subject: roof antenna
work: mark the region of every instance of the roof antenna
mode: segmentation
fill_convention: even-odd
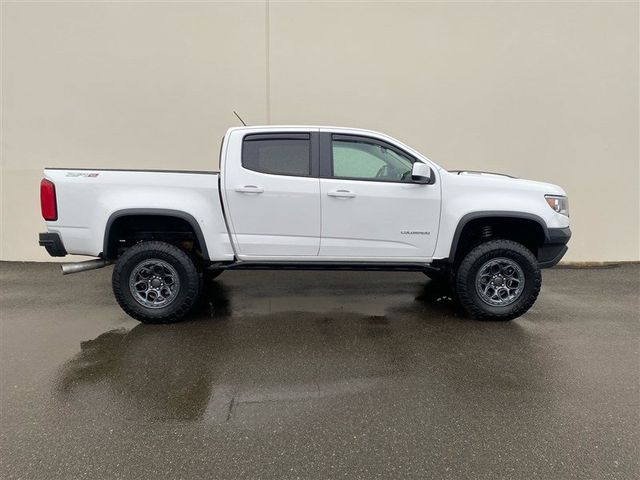
[[[237,118],[241,121],[244,126],[247,126],[243,119],[242,119],[236,111],[233,111],[233,112]]]

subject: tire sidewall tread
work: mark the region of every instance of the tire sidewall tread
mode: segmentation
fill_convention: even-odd
[[[542,278],[539,266],[536,258],[531,251],[521,244],[510,240],[491,240],[477,246],[468,253],[461,262],[457,271],[455,284],[459,301],[465,309],[472,317],[483,320],[509,320],[519,317],[529,310],[536,300],[541,288]],[[477,271],[486,261],[498,257],[505,257],[517,262],[523,270],[525,277],[525,283],[524,290],[519,298],[513,304],[503,307],[489,305],[482,300],[477,293],[475,285]]]
[[[144,323],[171,323],[179,320],[187,314],[194,306],[200,294],[202,282],[200,274],[194,263],[187,253],[172,244],[159,241],[143,241],[126,250],[116,263],[112,275],[112,286],[115,298],[123,310],[132,317]],[[180,282],[180,290],[176,299],[166,307],[157,309],[146,308],[135,300],[129,288],[129,278],[132,270],[139,262],[153,258],[161,259],[171,264],[177,271]]]

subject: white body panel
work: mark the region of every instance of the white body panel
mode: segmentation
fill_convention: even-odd
[[[320,179],[322,211],[322,237],[319,257],[345,257],[350,259],[371,258],[380,258],[418,262],[432,257],[436,243],[440,211],[440,183],[432,185],[335,179]]]
[[[566,195],[564,191],[556,185],[489,174],[458,174],[441,171],[442,193],[443,191],[441,221],[436,250],[433,259],[448,258],[456,230],[465,215],[477,213],[488,214],[494,212],[510,212],[516,215],[521,214],[533,217],[538,217],[547,228],[563,228],[569,226],[569,218],[553,211],[547,203],[544,196],[548,194],[559,195]]]
[[[434,259],[448,258],[457,229],[465,215],[477,213],[508,212],[537,219],[546,228],[569,227],[569,217],[554,212],[545,201],[545,194],[565,195],[564,191],[555,185],[484,174],[456,174],[445,171],[415,150],[383,134],[364,130],[326,127],[273,126],[231,128],[225,137],[221,153],[221,182],[224,213],[220,195],[218,174],[140,171],[78,170],[45,169],[45,177],[55,184],[59,220],[47,222],[48,231],[59,233],[67,253],[96,256],[103,252],[105,232],[110,217],[117,212],[134,209],[170,210],[184,213],[195,219],[202,233],[211,261],[254,260],[303,261],[380,261],[429,263]],[[241,164],[242,140],[245,134],[271,132],[327,132],[362,135],[392,143],[432,168],[436,183],[428,185],[265,174],[243,168]]]
[[[320,194],[318,178],[301,177],[261,173],[243,168],[241,162],[242,142],[245,131],[234,130],[227,135],[223,147],[222,180],[225,206],[238,258],[242,260],[258,260],[285,259],[301,256],[317,256],[320,244]],[[310,129],[300,128],[287,131],[307,133]]]
[[[127,209],[170,210],[183,212],[193,217],[198,223],[207,244],[207,249],[212,260],[233,260],[233,252],[222,212],[218,188],[218,174],[117,171],[85,171],[98,176],[76,176],[80,171],[47,169],[44,176],[56,185],[58,220],[54,222],[47,222],[48,232],[58,232],[68,253],[93,256],[98,256],[103,250],[104,235],[107,223],[112,214]]]
[[[432,168],[436,177],[435,183],[431,185],[330,178],[322,178],[320,182],[322,215],[322,228],[320,254],[321,260],[337,260],[344,259],[360,261],[428,262],[433,255],[437,239],[441,197],[438,167],[416,151],[392,138],[376,132],[336,128],[322,128],[323,132],[343,134],[358,134],[395,144]]]

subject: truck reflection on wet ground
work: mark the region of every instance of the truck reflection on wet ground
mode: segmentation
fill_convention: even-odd
[[[81,352],[64,364],[59,373],[56,390],[61,399],[78,398],[88,389],[101,389],[102,409],[137,419],[156,420],[176,419],[234,421],[243,417],[246,405],[255,414],[259,403],[286,402],[288,407],[277,413],[277,419],[304,420],[304,403],[310,411],[343,397],[371,394],[371,390],[386,390],[413,377],[412,381],[447,387],[447,395],[464,396],[475,379],[482,378],[482,388],[490,388],[492,381],[503,387],[510,377],[478,363],[469,355],[461,356],[448,339],[454,329],[467,328],[467,333],[458,332],[456,344],[469,346],[481,336],[493,343],[507,335],[513,349],[523,356],[528,352],[528,338],[517,324],[493,325],[489,331],[479,323],[466,318],[443,289],[428,281],[416,290],[414,301],[391,308],[381,315],[347,311],[343,308],[330,313],[295,311],[256,312],[235,318],[230,288],[218,281],[208,285],[202,302],[191,321],[172,325],[138,325],[131,329],[114,329],[81,344]],[[529,383],[537,381],[542,366],[527,360],[527,370],[521,377]],[[270,406],[260,418],[260,423],[269,423]],[[369,311],[371,306],[356,302],[357,306]],[[297,408],[291,411],[291,403],[298,403]],[[545,360],[533,355],[535,361]]]
[[[540,300],[526,315],[512,322],[480,322],[469,319],[444,292],[420,274],[367,272],[227,272],[207,287],[203,300],[189,321],[168,325],[141,325],[123,314],[110,296],[107,269],[61,279],[54,265],[3,264],[0,272],[2,308],[2,427],[0,434],[4,478],[36,478],[334,478],[343,476],[361,478],[631,478],[639,467],[637,414],[640,395],[637,373],[639,267],[631,266],[605,270],[553,270],[546,273]]]

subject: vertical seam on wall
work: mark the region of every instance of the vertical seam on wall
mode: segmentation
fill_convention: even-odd
[[[5,169],[5,150],[6,150],[4,134],[4,120],[5,114],[2,107],[4,104],[4,88],[3,90],[5,72],[4,65],[4,41],[6,33],[4,26],[5,20],[4,16],[5,10],[5,2],[0,2],[0,217],[4,214],[5,205],[4,196],[4,186],[6,170]],[[5,236],[4,231],[4,226],[0,226],[0,260],[5,260],[4,243]]]
[[[267,124],[271,124],[271,115],[270,82],[270,0],[265,0],[265,75],[266,101],[266,110]]]

